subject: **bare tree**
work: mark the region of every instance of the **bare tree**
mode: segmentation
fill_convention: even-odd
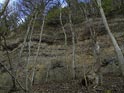
[[[76,51],[75,46],[76,46],[75,43],[75,33],[72,26],[72,13],[71,8],[73,4],[70,0],[68,0],[69,8],[69,23],[72,36],[72,72],[73,78],[74,80],[76,76],[75,69],[75,49]]]
[[[89,4],[93,4],[91,2],[87,5],[85,4],[84,6],[80,6],[80,10],[83,14],[84,18],[85,16],[86,22],[86,27],[88,32],[89,30],[91,37],[92,49],[93,51],[94,61],[92,65],[89,70],[85,71],[85,69],[82,70],[84,70],[83,73],[84,79],[82,80],[85,80],[85,84],[88,89],[88,84],[89,80],[92,81],[93,85],[94,83],[94,88],[99,84],[103,83],[101,82],[102,80],[101,65],[100,50],[99,42],[98,42],[97,38],[97,34],[94,27],[93,22],[93,17],[95,16],[90,17],[89,19],[88,14],[89,13],[92,15],[91,11],[90,13],[89,10],[91,8],[86,8],[90,6],[90,7],[94,7],[93,6]],[[83,68],[85,68],[84,66]]]
[[[29,73],[28,72],[30,63],[29,65],[30,61],[31,51],[31,42],[32,44],[31,40],[34,28],[34,26],[36,21],[37,15],[38,17],[38,12],[36,12],[33,20],[32,27],[30,33],[30,35],[28,45],[28,55],[26,69],[26,90],[29,90],[28,85],[29,87],[29,81],[28,83],[29,79]]]
[[[98,6],[100,10],[100,11],[103,21],[104,24],[109,36],[112,42],[114,47],[119,61],[119,65],[121,69],[122,74],[124,77],[124,58],[121,50],[116,40],[111,31],[107,22],[107,19],[106,19],[104,11],[101,4],[101,0],[97,0]]]
[[[31,87],[33,85],[34,81],[35,74],[36,68],[37,59],[38,57],[41,45],[42,37],[44,28],[45,20],[46,17],[44,13],[43,15],[43,19],[41,29],[40,36],[40,40],[39,40],[36,54],[34,61],[33,65],[34,63],[34,67],[32,72],[31,83]]]

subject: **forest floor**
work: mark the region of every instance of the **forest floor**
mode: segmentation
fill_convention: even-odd
[[[87,89],[85,86],[81,86],[80,80],[76,80],[66,81],[54,82],[56,81],[40,84],[38,84],[34,85],[34,93],[124,93],[124,79],[118,74],[110,73],[106,73],[108,74],[104,74],[103,77],[103,84],[98,86],[95,88],[94,89],[92,85],[90,85]]]

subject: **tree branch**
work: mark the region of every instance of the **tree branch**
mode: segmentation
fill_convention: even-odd
[[[6,0],[3,6],[3,7],[0,12],[0,18],[2,16],[5,11],[7,7],[7,5],[8,5],[10,0]]]

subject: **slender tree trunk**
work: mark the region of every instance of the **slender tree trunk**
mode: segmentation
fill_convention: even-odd
[[[60,23],[62,27],[63,32],[65,37],[65,46],[67,46],[67,37],[65,29],[63,25],[62,19],[62,15],[61,10],[62,10],[60,6]]]
[[[111,31],[107,22],[107,20],[105,16],[105,14],[101,5],[101,0],[97,0],[98,6],[100,10],[100,11],[103,21],[104,24],[109,36],[114,46],[118,59],[120,68],[121,68],[122,75],[124,76],[124,58],[121,50],[115,38],[111,32]]]
[[[29,43],[28,47],[29,45],[28,50],[29,50],[28,55],[26,67],[26,90],[30,89],[27,87],[29,86],[28,81],[29,76],[28,71],[30,61],[31,51],[31,40],[34,28],[35,23],[38,13],[39,12],[36,12],[33,22],[30,35],[29,39]]]
[[[69,17],[69,22],[72,35],[72,73],[74,80],[76,76],[75,69],[75,45],[76,47],[75,42],[75,32],[73,31],[72,24],[71,16],[71,12],[70,10]]]
[[[59,19],[60,17],[60,22],[62,29],[62,30],[64,34],[64,39],[66,40],[64,40],[65,52],[64,50],[65,56],[65,63],[67,63],[66,68],[67,66],[67,71],[69,71],[69,67],[67,61],[67,45],[68,47],[67,42],[67,36],[66,31],[63,24],[62,19],[62,7],[60,5],[60,15]]]
[[[8,51],[7,48],[6,38],[3,36],[2,35],[4,42],[4,46],[6,50],[6,55],[8,59],[9,64],[11,73],[14,74],[15,74],[14,69],[12,65],[11,59]],[[14,78],[12,77],[11,76],[13,84],[12,87],[12,89],[16,89],[17,87],[16,86],[16,82]],[[11,90],[10,89],[10,91],[11,91]]]
[[[18,66],[21,62],[22,60],[21,59],[24,47],[25,47],[26,41],[30,32],[32,24],[34,18],[33,17],[34,14],[33,14],[29,23],[26,34],[25,35],[23,43],[20,50],[19,55],[18,62],[16,66],[16,73],[15,73],[17,78],[18,74],[17,73],[18,69]]]
[[[44,28],[45,20],[45,14],[43,17],[43,22],[41,27],[40,38],[39,42],[38,43],[37,53],[36,54],[33,65],[34,65],[34,67],[32,73],[31,82],[31,86],[32,86],[34,82],[35,72],[37,60],[39,53],[41,45],[42,37]]]

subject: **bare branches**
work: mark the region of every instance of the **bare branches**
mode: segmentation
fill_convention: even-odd
[[[7,72],[11,77],[13,77],[19,86],[23,91],[28,91],[24,88],[23,87],[19,81],[17,79],[10,71],[2,62],[4,61],[1,61],[0,64]]]
[[[3,6],[1,11],[0,12],[0,18],[2,16],[6,9],[8,5],[10,0],[6,0]]]

